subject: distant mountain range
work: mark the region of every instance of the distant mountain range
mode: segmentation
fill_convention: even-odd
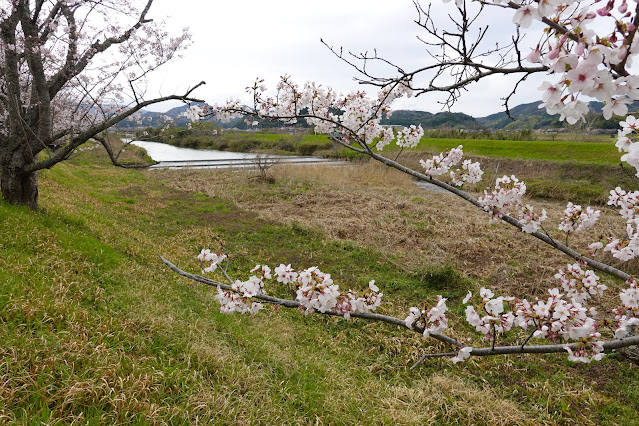
[[[534,129],[556,129],[572,127],[566,123],[559,121],[559,115],[548,115],[544,108],[539,108],[541,101],[519,105],[510,109],[510,117],[504,112],[488,115],[490,116],[476,118],[463,113],[445,112],[432,113],[423,111],[403,110],[394,111],[390,117],[382,119],[381,124],[409,126],[413,124],[420,125],[426,129],[508,130]],[[143,118],[141,125],[131,120],[125,120],[117,126],[123,128],[160,127],[165,124],[165,116],[171,119],[179,126],[187,125],[188,119],[183,115],[190,106],[184,105],[172,109],[164,113],[159,113],[142,110]],[[621,117],[614,117],[609,120],[604,120],[602,114],[603,102],[589,102],[590,113],[586,117],[585,126],[589,128],[608,129],[616,129]],[[207,117],[206,121],[211,121],[223,127],[230,128],[247,128],[242,118],[228,123],[222,123]],[[261,121],[259,128],[280,126],[278,122]],[[639,111],[639,102],[635,102],[629,105],[629,111],[634,112]],[[303,122],[296,126],[305,126]],[[583,123],[576,126],[584,126]]]
[[[510,109],[510,118],[505,112],[501,112],[483,117],[476,118],[466,114],[443,112],[433,114],[428,112],[399,110],[393,112],[390,118],[382,120],[382,124],[399,125],[421,124],[424,129],[431,129],[450,128],[457,129],[480,130],[485,129],[490,130],[555,129],[572,127],[570,125],[559,120],[559,115],[549,115],[544,108],[539,108],[542,102],[537,102],[519,105]],[[589,113],[586,117],[585,127],[596,129],[616,129],[622,117],[614,117],[609,120],[605,120],[602,115],[603,103],[599,102],[589,102]],[[635,102],[629,105],[629,112],[639,111],[639,102]],[[574,126],[584,126],[584,123],[579,123]]]
[[[138,120],[127,119],[120,122],[117,127],[125,129],[128,128],[153,127],[161,127],[165,125],[165,118],[168,117],[178,126],[185,126],[189,121],[183,114],[191,107],[185,104],[178,107],[175,107],[165,112],[153,112],[145,110],[141,110],[142,117],[141,124],[136,121]],[[205,119],[208,121],[213,121],[209,119]]]

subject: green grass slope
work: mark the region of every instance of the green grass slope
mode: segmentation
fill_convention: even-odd
[[[636,367],[610,358],[594,365],[574,365],[557,356],[480,359],[456,367],[445,360],[433,360],[411,373],[408,368],[425,348],[422,338],[386,325],[311,316],[268,309],[256,316],[222,315],[214,300],[215,290],[178,278],[160,264],[159,253],[188,270],[198,271],[194,259],[199,250],[223,239],[233,258],[232,274],[248,270],[258,263],[291,262],[300,267],[318,265],[344,287],[362,288],[373,278],[392,291],[385,312],[400,315],[409,298],[417,302],[438,292],[458,301],[473,284],[443,264],[441,270],[406,272],[390,254],[327,238],[318,231],[265,221],[254,212],[240,210],[231,201],[172,189],[150,173],[112,169],[91,152],[41,175],[41,211],[36,213],[0,202],[0,422],[24,424],[308,424],[395,424],[440,423],[506,424],[633,423],[639,406],[639,373]]]

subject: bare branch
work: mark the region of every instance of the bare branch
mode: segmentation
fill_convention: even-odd
[[[75,149],[86,141],[92,138],[138,111],[147,106],[169,100],[177,100],[193,102],[203,102],[202,100],[191,98],[190,94],[196,89],[206,83],[200,82],[192,88],[188,89],[184,95],[172,95],[140,102],[133,107],[99,124],[94,126],[72,138],[70,142],[62,148],[52,157],[30,165],[26,170],[28,173],[52,167],[59,162],[67,158]]]
[[[524,74],[523,81],[529,75],[549,70],[545,65],[525,66],[522,61],[519,45],[522,39],[518,32],[512,39],[510,44],[488,47],[484,41],[488,33],[489,27],[478,28],[475,33],[474,27],[484,8],[484,4],[471,14],[464,3],[458,10],[459,16],[455,17],[451,15],[445,22],[452,25],[454,29],[441,29],[431,15],[430,4],[426,11],[417,1],[413,1],[419,17],[415,21],[426,33],[430,40],[418,37],[427,47],[426,52],[433,62],[408,72],[396,64],[378,55],[376,50],[371,55],[367,52],[357,54],[350,52],[345,56],[342,48],[336,49],[322,40],[323,44],[338,58],[356,70],[362,76],[354,79],[360,83],[382,88],[401,82],[413,90],[416,97],[427,93],[438,92],[448,93],[448,98],[441,103],[449,109],[459,98],[461,94],[469,85],[485,78],[500,75]],[[378,62],[391,68],[395,76],[381,76],[370,73],[367,66],[372,62]],[[426,84],[415,83],[418,75],[430,76]],[[477,34],[471,39],[473,33]]]
[[[113,165],[121,168],[134,169],[140,169],[147,168],[153,165],[159,163],[155,162],[142,164],[130,163],[119,163],[119,155],[123,152],[124,148],[130,145],[132,141],[124,143],[117,153],[113,153],[113,148],[109,142],[107,138],[96,135],[92,138],[99,142],[105,149]]]

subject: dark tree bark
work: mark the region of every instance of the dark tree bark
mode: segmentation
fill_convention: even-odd
[[[33,155],[26,150],[24,146],[20,146],[12,152],[2,152],[0,155],[0,181],[1,191],[3,199],[10,203],[28,206],[28,207],[36,211],[38,204],[38,182],[37,171],[27,171],[35,163]]]

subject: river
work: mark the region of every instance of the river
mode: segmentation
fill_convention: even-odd
[[[315,156],[283,156],[248,153],[240,153],[224,151],[183,148],[162,143],[143,141],[132,141],[131,144],[144,148],[152,159],[158,163],[150,167],[153,168],[219,168],[242,167],[255,167],[260,163],[277,164],[281,163],[292,164],[308,164],[319,163],[340,164],[340,162]]]
[[[315,156],[282,156],[247,153],[241,153],[213,150],[203,150],[177,147],[162,143],[143,141],[132,141],[131,144],[144,148],[152,159],[158,163],[149,168],[171,169],[186,168],[258,168],[258,163],[271,165],[283,163],[288,164],[318,164],[345,165],[344,161],[337,161]],[[426,190],[450,194],[449,192],[431,183],[420,181],[414,181],[418,186]]]

